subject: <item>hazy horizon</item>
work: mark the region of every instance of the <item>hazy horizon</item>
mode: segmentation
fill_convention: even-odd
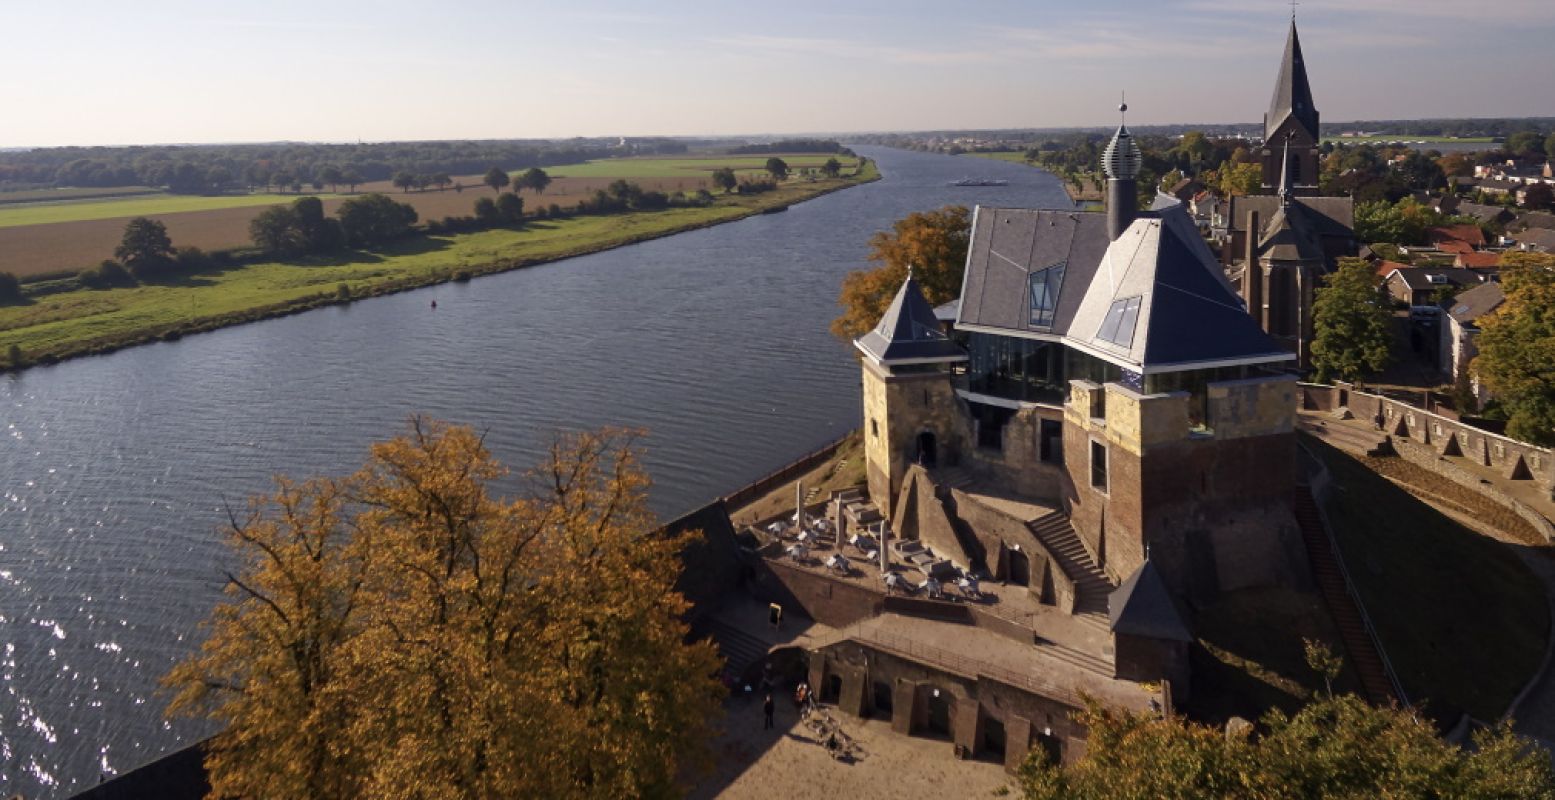
[[[625,2],[586,0],[565,9],[474,0],[443,9],[397,0],[324,4],[279,0],[256,9],[224,9],[191,0],[167,0],[127,6],[94,0],[69,9],[33,4],[6,12],[16,39],[0,55],[0,69],[21,79],[0,84],[0,148],[96,145],[512,139],[624,136],[747,136],[900,131],[1091,127],[1115,124],[1118,91],[1128,91],[1131,123],[1139,125],[1234,125],[1256,122],[1267,106],[1292,9],[1280,0],[1099,0],[1085,4],[989,0],[969,9],[924,2],[794,2],[785,7],[736,8],[705,0],[644,12]],[[1327,121],[1548,116],[1555,102],[1543,46],[1555,32],[1548,0],[1507,0],[1487,8],[1445,0],[1316,0],[1296,7],[1304,52],[1318,109]]]

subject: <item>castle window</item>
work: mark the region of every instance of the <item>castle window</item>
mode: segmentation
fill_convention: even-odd
[[[1105,493],[1108,487],[1107,468],[1107,448],[1101,441],[1092,440],[1090,444],[1091,468],[1091,486]]]
[[[878,428],[878,424],[877,420],[871,419],[870,422],[871,430],[871,434],[873,438],[879,438]]]
[[[1066,266],[1066,261],[1061,261],[1044,269],[1031,273],[1029,281],[1030,326],[1049,329],[1053,325],[1058,297],[1061,287]]]

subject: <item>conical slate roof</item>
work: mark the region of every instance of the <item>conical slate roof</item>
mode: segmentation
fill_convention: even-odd
[[[855,346],[876,361],[885,364],[898,363],[903,364],[960,361],[967,359],[965,352],[950,340],[943,331],[934,309],[923,296],[915,278],[910,273],[880,321],[874,329],[855,340]]]
[[[1149,559],[1117,589],[1110,594],[1108,600],[1111,627],[1112,633],[1172,641],[1191,642],[1193,638],[1178,612],[1177,607],[1160,574]]]
[[[1265,119],[1265,142],[1270,142],[1287,118],[1294,118],[1311,138],[1314,143],[1318,141],[1319,125],[1319,116],[1312,99],[1295,23],[1293,18],[1270,107]]]

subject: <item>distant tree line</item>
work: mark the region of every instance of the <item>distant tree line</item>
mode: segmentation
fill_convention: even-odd
[[[785,139],[770,143],[746,145],[728,148],[727,153],[734,155],[744,155],[774,153],[806,153],[835,154],[853,156],[854,152],[833,140],[811,139]]]
[[[630,155],[684,153],[687,142],[668,140],[639,140],[623,146],[615,139],[578,139],[562,141],[454,141],[340,144],[247,144],[225,145],[44,148],[0,153],[0,190],[62,186],[85,187],[156,186],[183,193],[208,193],[233,189],[320,190],[393,179],[402,174],[435,186],[439,176],[479,174],[494,163],[509,169],[524,169]]]

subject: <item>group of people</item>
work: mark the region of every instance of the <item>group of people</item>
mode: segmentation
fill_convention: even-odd
[[[764,729],[774,728],[774,717],[775,705],[773,693],[776,683],[771,664],[769,663],[764,666],[761,684],[764,700],[763,705]],[[796,710],[802,719],[806,719],[816,709],[816,701],[812,690],[806,682],[799,682],[793,697]]]

